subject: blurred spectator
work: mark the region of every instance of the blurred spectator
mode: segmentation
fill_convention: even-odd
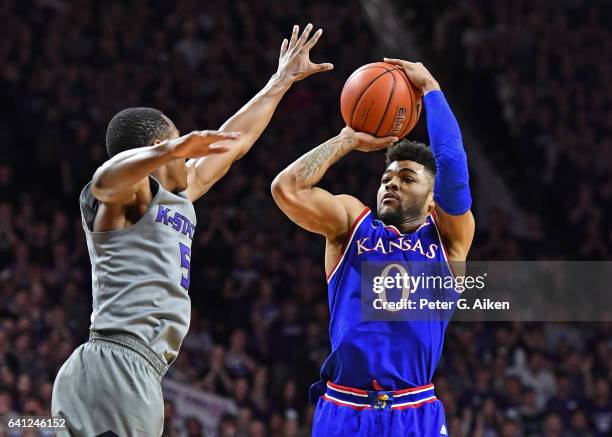
[[[556,391],[556,381],[554,375],[549,368],[549,362],[541,351],[536,350],[530,355],[527,366],[522,367],[517,369],[517,373],[524,385],[534,389],[536,396],[536,402],[539,408],[543,408],[548,400]]]
[[[224,366],[224,358],[225,352],[221,346],[217,346],[212,349],[210,361],[210,367],[208,371],[205,375],[202,381],[202,387],[207,390],[213,391],[220,394],[228,394],[233,391],[234,383]]]

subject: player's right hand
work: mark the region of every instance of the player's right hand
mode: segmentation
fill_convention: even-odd
[[[176,158],[183,158],[187,159],[203,157],[207,155],[224,153],[230,150],[230,147],[233,140],[237,140],[240,136],[240,132],[224,132],[212,130],[206,130],[202,131],[193,131],[185,135],[175,139],[165,140],[166,144],[169,148],[170,153]]]
[[[350,141],[353,146],[353,150],[356,150],[364,152],[369,152],[383,149],[388,147],[399,140],[397,137],[376,137],[370,134],[356,131],[347,126],[341,131],[340,135]]]

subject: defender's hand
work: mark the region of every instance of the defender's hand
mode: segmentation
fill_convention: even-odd
[[[281,47],[277,74],[281,76],[285,76],[292,82],[301,80],[315,73],[330,70],[334,67],[331,63],[314,64],[309,57],[310,51],[317,42],[323,32],[320,28],[308,41],[308,37],[313,27],[313,24],[308,24],[298,39],[299,26],[294,25],[292,35],[290,40],[284,39]]]
[[[380,138],[363,132],[358,132],[347,126],[341,131],[340,136],[344,137],[351,145],[354,150],[365,152],[369,152],[383,149],[388,147],[399,140],[397,137],[384,137]]]
[[[235,140],[240,137],[240,133],[234,132],[225,132],[206,130],[204,131],[193,131],[188,134],[175,139],[163,141],[158,144],[169,148],[171,154],[176,158],[184,158],[186,159],[202,157],[207,155],[224,153],[230,150],[231,140]]]
[[[384,58],[384,61],[393,64],[397,65],[403,68],[411,82],[420,89],[423,94],[433,90],[440,90],[440,87],[438,83],[424,65],[420,62],[415,63],[403,60],[390,58]]]

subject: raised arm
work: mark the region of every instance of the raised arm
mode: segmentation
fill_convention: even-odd
[[[434,195],[436,216],[440,232],[449,253],[450,261],[464,261],[472,244],[475,230],[474,216],[470,210],[471,206],[467,157],[463,146],[461,132],[457,122],[442,92],[438,83],[427,69],[420,63],[414,63],[396,59],[385,59],[386,62],[393,63],[402,67],[413,84],[417,86],[424,95],[423,99],[427,117],[427,124],[430,140],[430,144],[436,163],[437,170],[434,188]]]
[[[357,132],[347,127],[338,136],[334,137],[302,156],[279,174],[272,183],[272,195],[279,208],[293,221],[306,230],[324,235],[329,242],[343,241],[354,219],[362,212],[365,207],[362,202],[352,196],[344,195],[334,195],[316,186],[328,169],[343,156],[354,150],[369,151],[383,149],[398,139],[395,137],[377,138],[367,134]]]
[[[241,131],[241,137],[237,144],[232,146],[229,152],[221,156],[210,156],[188,161],[188,188],[185,192],[193,202],[204,194],[222,177],[226,174],[233,162],[240,158],[248,152],[270,122],[272,116],[283,96],[294,82],[301,80],[314,73],[325,71],[332,69],[334,65],[328,63],[316,64],[312,63],[309,58],[310,51],[317,42],[323,32],[320,28],[309,40],[309,35],[313,28],[312,24],[308,24],[298,39],[299,27],[295,26],[290,40],[285,39],[281,45],[278,69],[263,89],[235,114],[221,126],[220,131]]]

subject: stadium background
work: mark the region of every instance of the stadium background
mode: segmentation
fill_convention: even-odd
[[[217,127],[264,85],[276,68],[279,44],[294,24],[312,23],[326,30],[312,58],[335,63],[335,71],[311,77],[293,86],[257,145],[196,205],[198,224],[194,242],[191,295],[193,302],[192,327],[167,379],[203,394],[211,403],[199,409],[200,416],[220,421],[208,435],[233,436],[307,436],[314,409],[306,403],[307,386],[317,379],[320,365],[328,351],[328,313],[322,258],[323,240],[298,229],[273,204],[268,187],[275,174],[298,156],[342,129],[337,100],[344,80],[357,67],[386,55],[412,59],[408,45],[404,52],[386,53],[381,46],[386,28],[377,27],[361,3],[286,0],[282,2],[117,1],[3,0],[0,4],[0,94],[2,102],[0,180],[0,415],[49,414],[53,375],[75,347],[87,338],[90,307],[90,267],[78,212],[77,194],[105,157],[104,132],[111,115],[127,106],[154,106],[166,112],[182,131]],[[586,0],[496,2],[472,0],[394,1],[389,4],[425,63],[441,83],[464,131],[472,132],[466,147],[470,156],[478,228],[470,259],[528,260],[535,259],[609,260],[612,249],[612,142],[612,8],[608,1]],[[526,323],[451,323],[435,383],[453,436],[602,436],[611,434],[612,323]],[[353,154],[334,166],[324,180],[331,191],[352,193],[372,205],[383,163],[382,154]],[[165,436],[205,435],[206,418],[184,418],[185,411],[167,401]],[[486,175],[474,169],[484,163],[500,176],[512,202],[496,202]],[[423,121],[409,138],[428,140]]]

